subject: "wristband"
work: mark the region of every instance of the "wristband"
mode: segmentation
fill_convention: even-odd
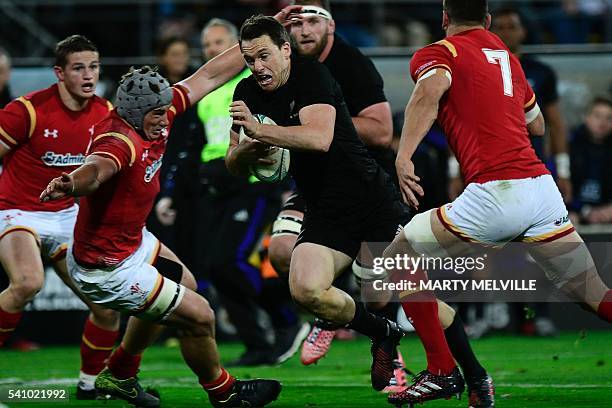
[[[455,156],[450,156],[448,159],[448,177],[452,179],[453,178],[455,178],[460,177],[460,173],[459,164]]]
[[[570,168],[570,158],[568,153],[559,153],[554,156],[555,160],[556,169],[558,178],[569,179],[571,175]]]

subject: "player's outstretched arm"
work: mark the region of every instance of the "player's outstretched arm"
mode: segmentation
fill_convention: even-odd
[[[85,163],[71,173],[65,173],[60,177],[53,179],[41,194],[39,199],[43,202],[59,199],[68,196],[82,196],[90,194],[96,190],[99,186],[117,173],[119,169],[115,162],[110,159],[96,155],[89,155],[86,160]]]
[[[237,44],[216,57],[212,59],[200,67],[194,74],[177,84],[182,86],[187,89],[190,105],[195,104],[205,96],[233,78],[241,72],[245,66],[245,62]],[[291,6],[282,10],[273,17],[278,21],[284,23],[290,14],[295,12],[301,8],[301,6]]]
[[[183,86],[188,92],[189,101],[191,105],[195,104],[205,96],[219,87],[234,77],[244,68],[245,64],[238,45],[237,44],[201,66],[195,73],[177,84]]]
[[[449,88],[451,84],[445,70],[439,69],[434,74],[418,81],[405,111],[405,117],[396,163],[396,167],[401,191],[405,202],[417,210],[419,205],[416,195],[424,196],[423,188],[418,184],[419,179],[414,172],[414,166],[411,159],[419,144],[423,139],[437,118],[440,99]]]
[[[230,106],[230,114],[233,119],[233,124],[244,128],[246,135],[252,138],[268,144],[289,149],[310,151],[327,152],[333,139],[336,114],[336,110],[332,105],[324,104],[314,104],[303,107],[299,112],[300,126],[281,126],[262,124],[253,119],[251,112],[243,101],[234,101]]]

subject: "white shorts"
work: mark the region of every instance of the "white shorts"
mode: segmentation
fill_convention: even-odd
[[[57,212],[41,211],[27,211],[15,209],[4,210],[0,210],[0,239],[12,232],[17,231],[26,231],[31,233],[37,241],[43,255],[54,261],[61,259],[65,256],[68,243],[72,237],[79,206],[76,204],[71,207]]]
[[[469,184],[461,195],[453,202],[438,208],[437,213],[439,219],[449,231],[465,241],[499,245],[512,241],[524,242],[553,241],[574,231],[574,228],[568,217],[568,213],[560,193],[551,175],[544,175],[539,177],[511,180],[493,181],[480,184],[476,183]]]
[[[160,320],[166,318],[180,303],[185,292],[185,288],[169,279],[162,276],[153,265],[157,258],[161,246],[159,240],[144,227],[141,245],[135,252],[116,266],[102,269],[92,269],[84,268],[76,262],[72,253],[72,241],[66,258],[69,272],[82,293],[93,302],[108,308],[150,320]]]

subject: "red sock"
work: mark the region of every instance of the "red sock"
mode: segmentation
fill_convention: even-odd
[[[91,375],[96,375],[103,369],[119,335],[119,331],[113,331],[104,329],[97,326],[88,318],[84,328],[80,349],[81,359],[81,371],[86,374]]]
[[[434,293],[430,291],[421,291],[404,296],[401,300],[401,304],[404,311],[411,321],[425,349],[427,360],[427,370],[436,375],[448,375],[457,366],[449,348],[442,328],[439,320],[438,311],[438,307]],[[414,275],[410,275],[409,279],[419,285],[420,280],[428,280],[422,271],[417,271]],[[409,276],[405,274],[402,274],[404,278]]]
[[[1,347],[8,338],[15,330],[20,320],[23,313],[22,312],[12,313],[7,312],[0,308],[0,345]]]
[[[128,353],[124,350],[123,345],[121,345],[112,353],[108,366],[113,376],[119,379],[125,379],[133,377],[137,374],[141,359],[142,354],[133,355]]]
[[[208,394],[216,400],[218,401],[222,401],[228,398],[229,391],[230,391],[236,379],[223,368],[221,368],[221,372],[218,378],[210,383],[206,383],[203,379],[199,378],[199,382]]]
[[[611,323],[612,323],[612,289],[608,290],[600,303],[598,308],[597,313],[601,318]]]

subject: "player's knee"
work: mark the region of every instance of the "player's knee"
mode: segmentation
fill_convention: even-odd
[[[272,236],[268,250],[270,261],[277,272],[285,275],[289,273],[291,258],[294,246],[298,236],[290,235],[281,235],[279,236]]]
[[[20,279],[10,284],[9,289],[17,303],[24,305],[34,298],[38,292],[43,288],[44,278],[43,274],[31,273],[27,274],[27,278]]]
[[[324,290],[323,288],[320,288],[314,285],[309,285],[304,283],[298,282],[290,285],[291,295],[295,302],[309,310],[315,309],[320,305]]]
[[[192,318],[190,327],[188,331],[189,335],[197,337],[214,337],[215,317],[214,312],[206,300],[201,298],[200,304],[198,304],[196,309],[197,311]]]
[[[114,310],[110,309],[103,308],[98,306],[99,307],[92,307],[91,311],[94,322],[97,326],[106,328],[107,327],[116,327],[119,323],[120,317],[120,313]]]

